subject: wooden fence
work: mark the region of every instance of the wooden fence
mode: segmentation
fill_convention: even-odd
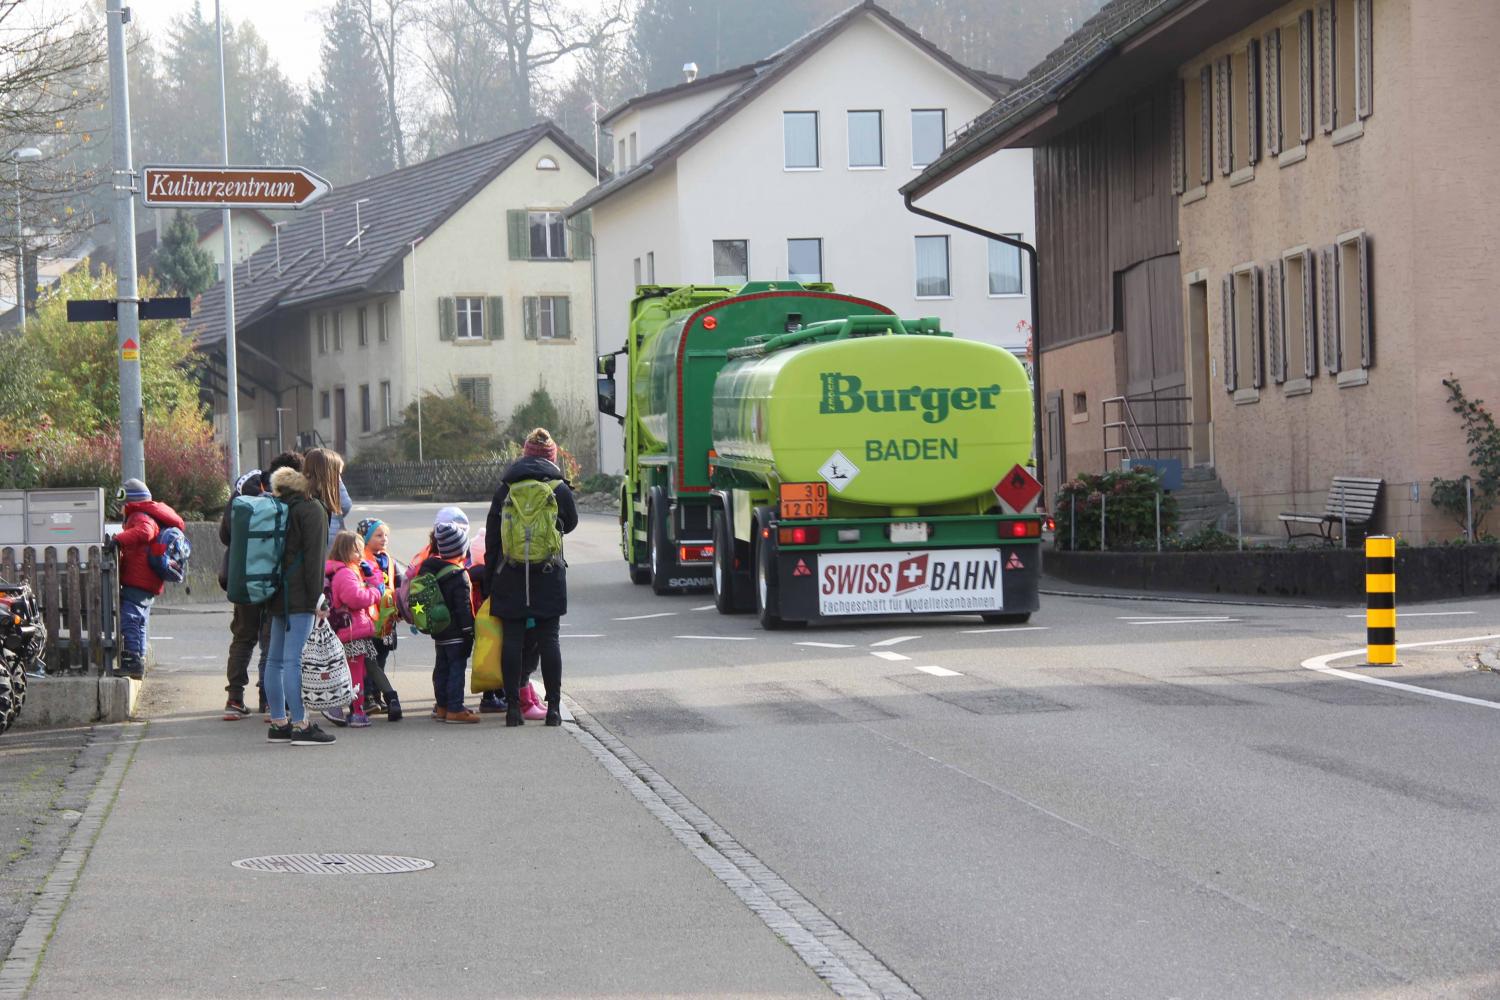
[[[47,632],[45,659],[48,673],[80,672],[104,674],[112,668],[118,654],[119,594],[116,557],[98,545],[84,548],[68,547],[60,557],[55,547],[45,547],[39,559],[35,549],[0,548],[0,579],[10,583],[29,582],[40,603]]]
[[[460,501],[486,501],[492,498],[508,463],[504,461],[486,462],[431,461],[422,463],[355,464],[345,470],[343,478],[346,486],[357,500],[393,500],[398,499]]]

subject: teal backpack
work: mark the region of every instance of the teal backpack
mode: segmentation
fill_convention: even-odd
[[[257,605],[267,603],[280,587],[283,574],[281,565],[286,544],[290,506],[271,495],[236,496],[230,504],[230,542],[228,555],[227,594],[229,601],[236,604]]]

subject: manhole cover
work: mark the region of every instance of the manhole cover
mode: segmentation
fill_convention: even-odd
[[[257,872],[279,873],[353,875],[372,875],[395,874],[419,871],[434,868],[434,862],[425,859],[397,856],[334,853],[330,854],[296,854],[255,857],[237,860],[232,863],[234,867]]]

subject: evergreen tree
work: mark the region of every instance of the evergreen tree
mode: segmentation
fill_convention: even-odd
[[[395,167],[394,138],[384,96],[386,90],[354,0],[336,0],[328,15],[322,48],[321,83],[313,89],[303,121],[302,140],[306,162],[320,165],[325,176],[335,184],[349,183],[390,171]]]
[[[826,12],[803,0],[765,0],[751,5],[736,0],[642,0],[634,21],[633,40],[650,90],[682,82],[682,65],[695,62],[704,76],[746,64],[767,56],[828,19]]]
[[[187,214],[179,210],[173,216],[162,237],[161,245],[157,252],[153,269],[161,285],[179,295],[195,297],[217,280],[217,267],[212,257],[197,245],[197,229]]]

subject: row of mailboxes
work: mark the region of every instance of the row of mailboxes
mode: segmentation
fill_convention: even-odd
[[[104,491],[100,488],[0,491],[0,546],[56,547],[60,550],[74,546],[82,547],[101,544],[105,539],[105,510]]]

